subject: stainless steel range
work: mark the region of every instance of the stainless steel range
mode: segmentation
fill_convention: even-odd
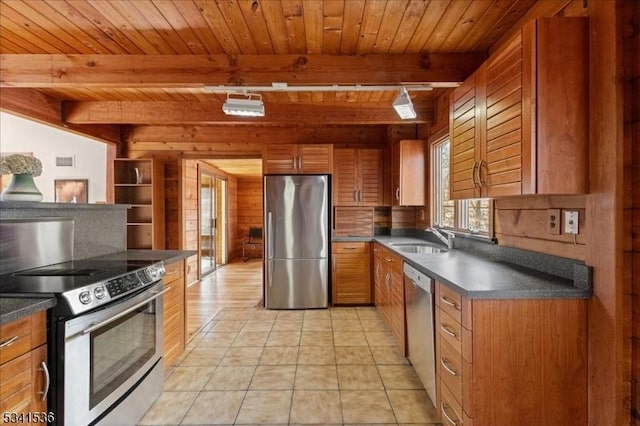
[[[163,289],[162,277],[166,274],[163,263],[158,261],[105,261],[85,259],[76,261],[70,260],[7,272],[6,261],[2,268],[3,274],[0,278],[0,292],[4,296],[10,295],[29,296],[55,295],[58,303],[48,316],[48,340],[51,380],[49,399],[49,409],[54,412],[58,425],[132,425],[136,423],[161,392],[163,379],[162,352],[163,294],[169,289]],[[22,252],[29,253],[24,246],[25,242],[42,248],[39,263],[71,256],[67,248],[59,247],[51,241],[68,241],[69,221],[62,219],[50,219],[44,222],[40,219],[35,221],[23,220],[0,220],[0,259],[10,259],[11,269],[34,261],[15,255]],[[29,235],[21,238],[20,234],[25,232]]]

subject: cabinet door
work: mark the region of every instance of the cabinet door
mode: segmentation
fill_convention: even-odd
[[[333,204],[336,206],[357,206],[357,191],[358,169],[356,149],[334,149],[334,156],[333,191]]]
[[[360,164],[359,191],[357,195],[359,205],[364,206],[379,206],[384,204],[384,181],[383,154],[383,150],[379,149],[362,149],[358,151]]]
[[[306,144],[302,145],[298,145],[299,167],[300,166],[302,172],[306,174],[331,174],[333,171],[333,146],[330,144]]]
[[[425,157],[424,142],[421,140],[401,140],[394,144],[393,167],[394,182],[393,187],[393,205],[408,206],[421,206],[425,204]]]
[[[527,166],[522,150],[531,148],[531,131],[523,129],[523,89],[523,71],[524,67],[523,58],[522,37],[518,35],[500,51],[486,61],[486,118],[485,141],[482,145],[482,160],[479,174],[483,197],[493,197],[523,194],[523,166]],[[483,83],[477,80],[477,86]],[[532,167],[527,167],[529,174]]]
[[[367,243],[333,243],[333,250],[332,287],[332,298],[334,304],[371,304],[370,264],[369,261],[370,257]]]
[[[450,187],[451,199],[459,199],[476,198],[480,196],[480,189],[477,177],[480,160],[480,107],[477,103],[478,97],[476,79],[477,72],[473,74],[460,86],[451,93],[450,104]]]
[[[263,174],[288,174],[297,173],[297,167],[298,147],[294,144],[287,144],[283,145],[265,145],[263,149]]]
[[[172,367],[179,356],[183,353],[186,341],[185,330],[185,296],[184,261],[179,261],[166,265],[165,288],[171,288],[169,292],[165,294],[163,308],[163,346],[164,366],[166,370]]]
[[[32,395],[30,408],[32,412],[46,412],[47,408],[47,385],[47,378],[49,374],[49,368],[47,360],[47,345],[43,345],[36,348],[31,351],[31,359],[32,363],[31,370],[33,387],[32,385]],[[48,386],[52,385],[49,381]]]

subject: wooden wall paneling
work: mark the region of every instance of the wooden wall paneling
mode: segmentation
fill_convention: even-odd
[[[238,201],[238,191],[240,187],[238,182],[238,178],[234,176],[228,176],[227,183],[227,194],[228,216],[227,225],[228,223],[228,236],[227,259],[230,261],[237,257],[240,249],[241,251],[241,246],[238,246],[237,239],[234,237],[238,235],[238,217],[241,207]]]
[[[629,337],[624,335],[623,254],[623,171],[620,166],[623,162],[623,99],[621,79],[615,77],[622,75],[622,21],[618,2],[588,2],[588,14],[590,21],[590,59],[589,67],[590,77],[589,110],[590,194],[587,198],[586,213],[589,218],[591,241],[588,245],[586,263],[593,267],[594,291],[589,303],[589,365],[594,366],[590,369],[589,392],[589,423],[595,425],[613,425],[628,424],[630,420],[629,411],[623,404],[629,393],[623,381],[626,375],[625,348]]]
[[[586,260],[587,245],[590,241],[590,234],[589,219],[585,213],[586,197],[582,195],[574,196],[534,196],[499,199],[494,201],[494,222],[495,234],[499,244],[514,247],[580,260]],[[551,234],[547,232],[548,209],[561,209],[561,218],[565,210],[579,211],[579,231],[574,242],[573,235],[565,234],[563,228],[560,235]]]
[[[111,204],[115,202],[114,179],[114,162],[117,157],[117,146],[114,144],[107,144],[106,149],[106,198],[105,203]]]
[[[629,360],[629,375],[630,399],[629,408],[632,425],[640,425],[640,98],[635,95],[640,89],[640,6],[634,2],[625,2],[622,9],[623,29],[623,46],[624,84],[623,88],[624,100],[624,181],[625,237],[631,238],[630,245],[625,244],[624,263],[624,293],[631,305],[625,313],[629,323],[628,334],[630,338],[625,351],[625,358]]]
[[[181,160],[177,159],[165,160],[165,236],[166,234],[165,243],[167,249],[182,249],[182,233],[181,208],[182,194],[181,175],[182,169],[180,164]]]
[[[235,235],[236,253],[236,257],[242,256],[242,241],[248,237],[250,227],[256,227],[263,228],[263,181],[261,177],[244,178],[238,178],[237,201],[238,206],[237,219],[237,231]],[[252,240],[255,248],[252,249],[248,244],[246,247],[246,254],[251,257],[262,257],[262,250],[263,246],[261,241]]]

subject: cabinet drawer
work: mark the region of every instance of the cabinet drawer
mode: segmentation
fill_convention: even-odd
[[[440,383],[440,405],[437,409],[441,418],[443,426],[459,426],[463,424],[462,407],[454,397],[452,393],[448,388],[444,381],[441,378]]]
[[[436,303],[439,307],[456,321],[460,324],[462,321],[462,299],[461,295],[442,284],[438,282],[436,297]]]
[[[43,311],[32,315],[6,324],[0,325],[0,346],[4,345],[0,350],[0,365],[15,358],[46,342],[46,321],[45,312]]]
[[[454,350],[461,356],[462,354],[462,327],[460,323],[455,320],[440,308],[438,308],[437,313],[435,328],[436,333],[440,336],[441,340],[447,342],[451,347]]]
[[[10,361],[5,363],[0,366],[0,377],[2,381],[2,386],[0,386],[0,400],[2,401],[6,400],[9,396],[31,385],[31,357],[30,353],[26,353]]]
[[[445,383],[458,403],[462,405],[463,399],[463,375],[462,358],[446,341],[440,340],[440,349],[436,363],[436,368],[439,376],[443,383]]]
[[[367,242],[352,242],[346,243],[334,243],[332,246],[332,250],[334,254],[346,254],[367,253],[368,251]]]
[[[165,274],[164,281],[165,285],[174,281],[184,276],[184,261],[178,261],[165,265],[166,276]]]

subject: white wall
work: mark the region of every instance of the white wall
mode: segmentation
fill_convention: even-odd
[[[34,178],[36,185],[43,195],[43,202],[54,202],[54,179],[74,178],[79,179],[88,179],[88,202],[106,201],[106,144],[81,136],[6,113],[0,111],[0,153],[30,152],[43,162],[43,172],[41,176]],[[74,167],[55,167],[55,157],[73,155],[75,159]]]

